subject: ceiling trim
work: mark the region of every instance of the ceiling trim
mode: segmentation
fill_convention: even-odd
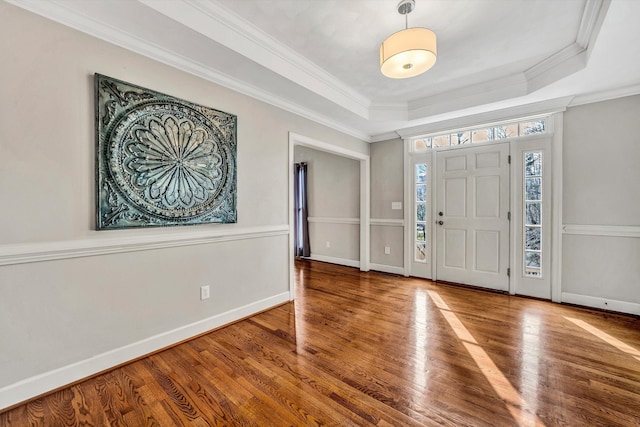
[[[305,88],[368,120],[371,101],[317,65],[226,8],[212,0],[201,1],[185,0],[137,0],[142,4],[180,23],[301,86]]]
[[[611,0],[587,0],[576,39],[577,44],[585,48],[590,50],[594,44],[603,22],[611,2]]]
[[[398,133],[394,131],[395,132],[389,132],[372,136],[371,139],[371,143],[379,142],[398,139],[399,138],[401,138]]]
[[[640,94],[640,84],[638,85],[629,86],[622,88],[617,88],[612,90],[599,92],[576,96],[568,106],[571,107],[605,101]]]
[[[550,113],[564,111],[574,97],[570,96],[555,99],[494,110],[440,121],[398,130],[395,132],[402,138],[408,138],[426,134],[442,132],[496,122],[506,121],[524,117]]]
[[[9,3],[86,34],[185,72],[284,110],[364,141],[370,142],[370,135],[366,133],[337,121],[326,117],[274,94],[240,81],[228,75],[215,70],[163,48],[156,44],[126,32],[109,24],[80,13],[54,0],[43,1],[35,0],[4,0]]]
[[[527,82],[522,72],[514,75],[499,78],[445,92],[429,97],[410,102],[408,108],[408,116],[409,120],[414,120],[439,114],[490,103],[512,98],[527,95]]]
[[[213,0],[136,0],[142,4],[183,24],[211,39],[262,65],[367,120],[382,120],[406,122],[457,111],[529,94],[585,67],[612,0],[587,0],[575,42],[522,72],[404,103],[379,103],[373,102],[327,72]],[[58,0],[6,0],[7,2],[80,31],[240,93],[246,95],[367,142],[379,141],[405,135],[425,133],[423,129],[431,129],[434,123],[373,135],[288,100],[282,96],[238,80],[231,76],[164,48],[154,42],[137,36],[99,19],[74,10],[71,3]],[[577,97],[573,102],[587,103],[599,94]],[[626,97],[629,88],[613,91]]]
[[[578,71],[586,67],[589,55],[594,45],[609,7],[610,0],[587,0],[584,8],[575,42],[548,57],[524,72],[527,80],[529,93],[537,90]]]

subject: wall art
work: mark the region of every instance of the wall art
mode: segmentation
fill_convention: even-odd
[[[95,74],[96,128],[97,151],[96,178],[97,224],[98,230],[154,226],[188,225],[208,223],[235,223],[237,219],[236,203],[237,191],[237,116],[196,104],[99,74]]]

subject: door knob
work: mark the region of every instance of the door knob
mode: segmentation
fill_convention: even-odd
[[[443,212],[441,210],[438,214],[439,216],[443,216]]]
[[[441,219],[439,222],[438,220],[438,224],[442,226],[444,223]]]

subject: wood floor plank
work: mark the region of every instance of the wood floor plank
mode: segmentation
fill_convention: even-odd
[[[455,286],[308,261],[296,261],[296,302],[285,304],[148,357],[0,413],[0,426],[290,426],[509,426],[532,425],[559,426],[639,426],[640,415],[640,318]]]

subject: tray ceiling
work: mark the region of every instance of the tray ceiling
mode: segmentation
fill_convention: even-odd
[[[390,34],[404,28],[404,18],[395,11],[397,0],[165,0],[95,1],[69,0],[6,0],[17,5],[77,29],[369,141],[409,134],[431,123],[489,111],[528,105],[559,105],[640,92],[640,48],[631,40],[640,40],[640,27],[633,22],[640,16],[640,1],[628,0],[416,0],[416,10],[409,15],[409,26],[429,27],[438,36],[438,60],[434,68],[415,78],[395,80],[382,76],[378,64],[378,45]]]

